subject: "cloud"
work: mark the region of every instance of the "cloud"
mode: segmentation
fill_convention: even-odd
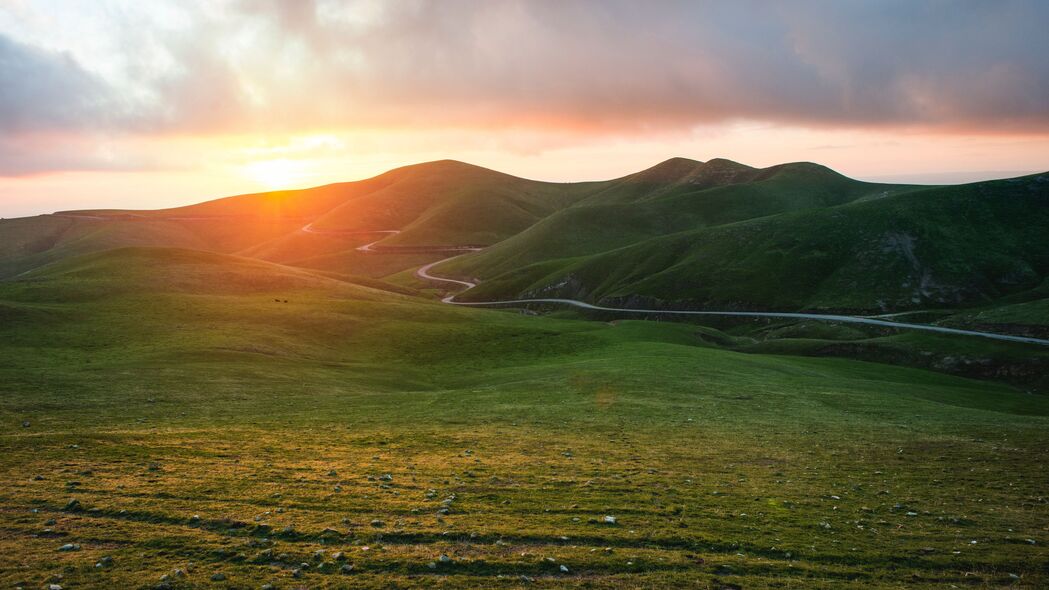
[[[0,176],[17,177],[55,171],[130,171],[153,170],[172,167],[151,156],[125,149],[106,138],[93,135],[44,133],[37,133],[0,137]]]
[[[531,2],[520,0],[358,3],[340,10],[331,2],[247,1],[237,4],[241,16],[257,21],[276,42],[254,44],[295,63],[296,84],[265,87],[270,106],[295,121],[305,109],[323,123],[394,125],[510,125],[617,130],[632,133],[745,119],[815,126],[921,126],[952,131],[1049,131],[1049,40],[1039,29],[1049,18],[1049,3],[973,1],[962,6],[948,2],[900,0],[838,3],[743,0],[734,3],[593,1]]]
[[[687,131],[698,126],[747,121],[806,127],[918,128],[945,133],[1049,133],[1049,37],[1041,30],[1049,19],[1049,3],[1032,0],[975,0],[961,4],[939,0],[887,0],[850,2],[745,0],[730,2],[587,0],[544,2],[521,0],[355,0],[248,0],[129,3],[110,0],[49,6],[45,1],[36,18],[9,12],[7,32],[21,24],[17,42],[4,34],[4,9],[0,7],[0,131],[10,134],[98,132],[114,134],[193,134],[312,133],[343,128],[521,130],[553,136],[611,134],[625,137]],[[89,27],[56,40],[54,28]]]
[[[19,43],[0,34],[0,132],[8,134],[29,130],[79,129],[99,125],[105,125],[108,114],[105,109],[106,89],[103,83],[83,69],[70,54],[50,52]]]

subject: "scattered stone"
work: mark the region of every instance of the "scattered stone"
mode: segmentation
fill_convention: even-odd
[[[326,474],[329,476],[334,477],[338,475],[337,471],[333,469]]]
[[[45,526],[53,526],[56,524],[56,520],[54,519],[48,519],[48,520],[44,522]]]
[[[442,554],[438,557],[438,561],[441,563],[448,563],[452,561],[452,557],[451,559],[448,555]]]
[[[380,528],[385,527],[385,523],[381,520],[376,519],[371,521],[371,526],[376,528]]]
[[[185,570],[180,568],[177,568],[173,570],[173,576],[181,578],[186,577],[186,574],[187,575]]]
[[[298,568],[297,568],[292,571],[292,577],[295,578],[301,578],[303,574],[302,570]]]
[[[80,544],[68,543],[61,546],[56,550],[64,552],[79,551],[81,548]]]
[[[276,590],[276,586],[272,584],[268,583],[264,584],[260,587],[260,590]]]
[[[222,581],[226,580],[226,576],[222,573],[216,573],[212,575],[210,579],[213,581]]]
[[[69,512],[77,511],[82,509],[81,503],[76,499],[72,499],[64,506],[63,510]]]
[[[109,567],[113,565],[113,558],[110,556],[103,556],[95,565],[96,568],[102,568]]]
[[[603,523],[613,525],[617,524],[617,519],[613,516],[607,515],[603,517]]]
[[[62,586],[58,584],[49,584],[48,586],[48,590],[63,590]]]
[[[34,481],[41,481],[45,480],[44,476],[37,474],[31,479]]]
[[[346,558],[345,553],[340,551],[332,554],[332,559],[336,561],[344,561]]]
[[[560,572],[565,573],[569,573],[569,568],[563,564],[559,566],[559,568]]]
[[[22,422],[22,427],[25,428],[29,428],[31,425],[30,421],[27,420]]]
[[[348,574],[353,572],[354,568],[355,567],[351,564],[343,564],[340,569],[339,571],[343,574]]]

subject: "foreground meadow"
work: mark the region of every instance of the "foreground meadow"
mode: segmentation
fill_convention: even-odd
[[[701,588],[1042,587],[1048,584],[1049,402],[1007,386],[912,369],[846,360],[746,354],[713,347],[700,326],[644,322],[584,322],[455,308],[272,265],[182,251],[142,249],[108,253],[3,285],[0,303],[0,586],[29,588],[362,587],[697,587]]]

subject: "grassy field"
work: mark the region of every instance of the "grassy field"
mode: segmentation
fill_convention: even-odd
[[[1049,400],[1001,384],[853,360],[746,353],[717,346],[747,338],[699,326],[641,321],[582,321],[449,307],[407,295],[379,281],[316,273],[248,259],[183,250],[134,248],[68,259],[0,286],[0,587],[127,588],[469,587],[926,588],[1045,587],[1049,582],[1049,437]],[[783,328],[784,336],[848,339],[856,334]]]

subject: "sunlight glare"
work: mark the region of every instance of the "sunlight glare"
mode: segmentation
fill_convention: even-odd
[[[248,178],[266,188],[273,190],[284,189],[303,184],[310,176],[308,169],[309,165],[306,161],[281,158],[252,162],[242,166],[242,173]]]

